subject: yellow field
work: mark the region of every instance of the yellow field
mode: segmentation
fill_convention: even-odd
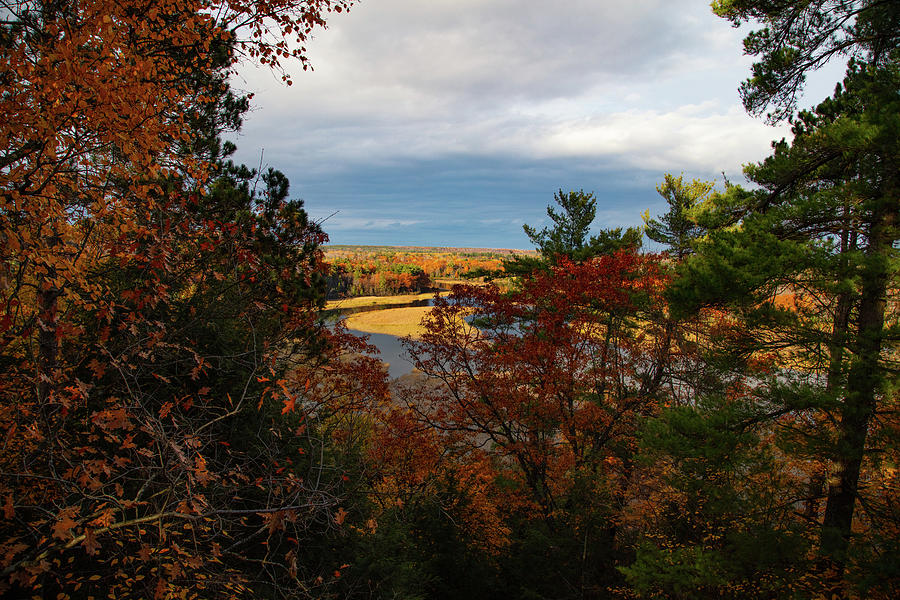
[[[434,293],[430,292],[406,295],[384,296],[366,296],[328,301],[324,310],[350,309],[363,307],[382,306],[388,307],[394,305],[403,305],[420,300],[427,300],[434,297]],[[448,292],[442,292],[441,295],[447,295]]]
[[[359,313],[348,316],[344,321],[347,328],[370,333],[388,334],[401,337],[410,336],[417,338],[425,331],[421,325],[422,318],[430,311],[432,307],[424,306],[422,307],[408,307],[379,310]]]

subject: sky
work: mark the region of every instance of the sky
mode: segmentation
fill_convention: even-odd
[[[742,182],[741,166],[767,157],[772,140],[791,136],[787,125],[773,127],[743,112],[737,89],[750,72],[751,58],[742,55],[742,38],[749,32],[714,16],[704,0],[572,0],[554,4],[532,0],[363,0],[347,13],[330,15],[328,29],[319,31],[307,46],[313,72],[293,65],[293,87],[266,69],[244,64],[232,85],[255,95],[241,131],[230,137],[238,144],[237,161],[277,168],[290,177],[292,197],[303,199],[308,213],[323,226],[333,244],[531,248],[521,225],[548,226],[547,208],[557,190],[594,192],[598,202],[594,229],[640,225],[642,212],[665,213],[666,203],[654,190],[667,172],[693,179]],[[803,104],[812,105],[831,93],[842,69],[833,64],[811,78]]]

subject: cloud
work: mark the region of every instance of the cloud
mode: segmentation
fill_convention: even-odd
[[[709,171],[737,171],[743,163],[762,158],[760,151],[767,151],[773,136],[786,136],[789,132],[786,127],[775,129],[764,126],[748,117],[739,106],[733,105],[722,111],[713,101],[702,104],[682,106],[672,111],[632,110],[584,119],[553,124],[538,137],[541,144],[533,150],[540,155],[558,157],[616,157],[622,166],[661,171],[686,170]]]
[[[721,106],[713,101],[677,107],[672,110],[634,109],[561,118],[546,115],[509,115],[479,120],[462,120],[453,124],[437,121],[395,122],[387,125],[371,124],[366,127],[318,127],[306,132],[301,139],[267,136],[266,155],[282,157],[287,164],[302,165],[307,174],[337,174],[356,170],[362,165],[392,168],[422,159],[447,160],[461,156],[536,159],[604,160],[610,168],[640,168],[661,171],[695,170],[712,173],[741,171],[741,164],[762,159],[769,151],[771,141],[789,135],[788,127],[772,128],[747,116],[739,105]]]
[[[395,218],[361,218],[332,213],[333,216],[321,217],[320,222],[330,231],[342,231],[351,230],[356,231],[379,230],[387,230],[399,227],[413,227],[424,223],[420,220],[415,220]]]
[[[528,0],[381,0],[356,5],[348,15],[334,15],[330,28],[311,43],[310,52],[316,71],[299,75],[288,89],[260,70],[245,70],[247,86],[261,90],[254,102],[262,108],[249,116],[243,146],[265,147],[268,156],[301,166],[310,173],[340,173],[367,163],[391,167],[413,159],[476,155],[535,157],[611,157],[622,166],[644,165],[649,168],[701,168],[713,172],[737,169],[749,152],[756,159],[773,135],[764,125],[745,116],[737,106],[735,64],[740,36],[728,24],[708,14],[708,7],[654,0],[615,3],[575,0],[554,7]]]
[[[289,89],[265,71],[246,68],[236,84],[255,91],[254,109],[238,139],[238,159],[256,165],[263,147],[267,162],[284,171],[319,219],[340,210],[326,225],[327,230],[385,235],[417,228],[437,235],[442,226],[471,237],[481,225],[470,220],[509,219],[509,211],[534,224],[557,188],[607,189],[610,198],[652,198],[663,172],[684,172],[692,177],[712,178],[723,171],[738,179],[742,163],[760,160],[770,152],[770,141],[788,134],[787,128],[773,129],[743,113],[735,88],[748,74],[749,59],[741,56],[741,32],[711,14],[705,3],[640,0],[616,3],[578,0],[553,5],[526,0],[366,0],[346,14],[332,16],[328,28],[308,45],[315,72],[298,74]],[[625,218],[611,207],[605,218]]]

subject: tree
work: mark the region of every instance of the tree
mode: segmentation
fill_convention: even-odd
[[[742,84],[741,93],[746,109],[753,114],[760,114],[769,107],[775,107],[771,120],[781,120],[792,114],[808,72],[816,70],[833,58],[846,56],[875,65],[881,65],[897,60],[897,48],[900,41],[900,4],[891,0],[816,0],[809,2],[793,2],[778,0],[715,0],[711,5],[716,14],[731,21],[736,26],[751,21],[761,23],[762,29],[750,33],[744,40],[745,53],[762,58],[752,66],[752,77]]]
[[[782,460],[770,429],[760,425],[759,408],[753,400],[753,389],[740,379],[729,384],[724,381],[719,395],[707,392],[690,405],[668,407],[646,422],[641,432],[639,458],[642,495],[629,507],[627,520],[631,525],[635,555],[632,563],[621,567],[632,592],[639,598],[794,598],[815,596],[807,574],[810,525],[795,516],[797,475],[806,465]]]
[[[514,256],[503,261],[503,273],[516,276],[528,275],[549,265],[555,265],[558,259],[564,257],[578,262],[588,260],[596,256],[612,254],[621,249],[637,250],[641,244],[641,231],[635,228],[629,228],[624,231],[620,228],[602,230],[599,235],[588,238],[588,233],[596,214],[596,199],[593,193],[586,193],[582,190],[565,193],[560,189],[553,197],[561,209],[560,213],[552,206],[547,206],[547,213],[554,224],[539,231],[528,225],[522,225],[525,233],[540,252],[541,259],[524,256]]]
[[[713,191],[714,182],[694,180],[686,184],[681,175],[677,178],[667,173],[664,178],[664,182],[657,187],[658,193],[667,200],[670,209],[667,213],[657,218],[650,218],[648,213],[642,216],[645,224],[644,232],[650,240],[669,246],[671,255],[679,262],[692,252],[691,244],[699,238],[703,230],[697,222],[695,214],[697,210]]]
[[[862,556],[881,557],[896,550],[892,544],[875,543],[868,527],[896,528],[897,513],[887,507],[891,476],[875,456],[894,456],[897,448],[885,438],[895,425],[891,419],[896,403],[895,304],[890,301],[897,287],[898,193],[898,149],[900,73],[895,65],[879,66],[852,63],[842,87],[813,111],[801,113],[794,124],[794,141],[776,143],[771,158],[745,169],[748,177],[762,188],[751,193],[735,188],[714,200],[716,219],[728,226],[713,231],[681,269],[682,277],[673,285],[672,298],[681,306],[720,305],[734,310],[750,328],[740,353],[774,351],[782,358],[777,378],[767,380],[759,406],[774,428],[783,428],[784,442],[792,455],[820,461],[808,475],[810,502],[822,493],[826,498],[824,512],[812,515],[820,525],[819,554],[834,566],[837,580],[862,580],[870,568]],[[897,581],[884,577],[876,584],[885,590],[896,586]]]
[[[531,241],[547,259],[551,259],[558,254],[566,254],[570,255],[580,252],[588,243],[587,235],[596,213],[596,200],[593,193],[586,194],[582,191],[565,193],[560,189],[553,197],[563,212],[558,212],[551,206],[547,206],[547,214],[555,225],[551,228],[544,228],[539,232],[527,225],[523,225],[523,229]]]
[[[281,596],[305,594],[301,579],[314,582],[317,575],[296,564],[298,541],[313,528],[332,527],[340,480],[323,477],[321,464],[296,458],[319,435],[292,411],[339,384],[322,381],[323,360],[337,361],[343,343],[314,324],[323,296],[322,232],[288,195],[287,179],[275,170],[262,174],[220,162],[227,150],[218,137],[225,128],[237,126],[246,101],[228,92],[227,73],[241,52],[278,67],[281,57],[302,55],[302,45],[288,49],[288,36],[303,41],[329,10],[342,10],[348,3],[321,1],[241,3],[88,0],[80,3],[9,3],[0,32],[3,91],[0,100],[4,146],[0,160],[1,383],[0,426],[5,437],[0,494],[4,499],[2,586],[13,594],[115,593],[118,597],[159,597],[188,590],[217,595],[241,595],[250,582]],[[291,365],[309,370],[308,379],[287,379]]]
[[[451,303],[441,299],[425,322],[427,331],[422,340],[408,342],[417,367],[431,382],[405,391],[405,400],[420,431],[432,431],[446,460],[481,465],[488,469],[515,546],[507,567],[515,571],[510,594],[543,593],[567,580],[569,587],[554,592],[558,598],[600,594],[617,576],[614,567],[620,509],[627,504],[638,422],[654,412],[665,393],[659,363],[668,359],[661,330],[656,326],[665,279],[658,257],[622,251],[577,263],[560,256],[556,265],[523,282],[522,289],[505,295],[494,287],[454,287]],[[556,547],[554,565],[537,559]]]

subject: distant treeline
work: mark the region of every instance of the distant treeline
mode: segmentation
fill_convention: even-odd
[[[330,265],[328,280],[328,299],[370,295],[391,295],[409,293],[419,293],[437,287],[436,280],[462,278],[473,273],[500,270],[503,257],[511,251],[499,250],[425,248],[408,248],[398,252],[386,247],[331,247],[326,255]]]

